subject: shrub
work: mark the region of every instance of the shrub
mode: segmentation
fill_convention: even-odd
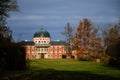
[[[11,44],[6,44],[0,45],[0,61],[1,69],[10,70],[23,70],[27,68],[26,61],[26,56],[24,47],[21,47],[23,46],[16,43],[9,43]]]
[[[87,56],[82,56],[78,59],[81,61],[90,61],[91,60],[89,55],[85,55]]]
[[[103,64],[108,64],[110,59],[110,56],[106,55],[103,55],[101,58],[101,62],[105,63]]]

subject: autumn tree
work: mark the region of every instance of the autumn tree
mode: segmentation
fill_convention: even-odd
[[[73,46],[72,48],[73,44],[72,46],[72,40],[74,35],[74,31],[73,27],[70,26],[70,22],[69,24],[68,22],[64,28],[64,31],[60,33],[63,35],[64,35],[66,39],[66,43],[68,44],[68,55],[72,56],[71,55],[72,51]]]
[[[99,53],[98,53],[100,50],[101,42],[101,38],[97,35],[98,31],[98,29],[99,28],[95,27],[94,26],[91,22],[91,21],[86,18],[81,21],[80,22],[80,23],[76,29],[76,35],[74,39],[74,42],[73,42],[75,46],[76,50],[77,48],[78,54],[79,59],[80,57],[83,58],[87,58],[87,60],[90,60],[92,58],[98,58],[99,57]]]

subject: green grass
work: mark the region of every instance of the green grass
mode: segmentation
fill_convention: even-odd
[[[100,63],[95,62],[91,62],[81,61],[69,59],[41,59],[37,60],[31,60],[30,62],[30,66],[31,64],[30,70],[24,71],[20,71],[5,73],[9,78],[9,80],[15,79],[16,80],[120,80],[120,69],[115,68],[113,67],[109,67],[104,65]]]

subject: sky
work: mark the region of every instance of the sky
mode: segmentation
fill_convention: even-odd
[[[17,0],[17,4],[19,7],[19,11],[17,12],[10,12],[10,16],[12,16],[7,20],[8,24],[7,24],[13,32],[13,37],[15,41],[28,40],[32,40],[34,33],[38,31],[42,28],[43,28],[49,32],[52,40],[63,40],[66,38],[60,33],[64,31],[64,28],[68,22],[69,22],[72,27],[77,27],[82,19],[86,18],[90,19],[93,24],[104,27],[106,23],[107,24],[115,24],[118,22],[120,15],[120,0]]]

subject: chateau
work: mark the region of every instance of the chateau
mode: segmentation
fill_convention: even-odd
[[[34,33],[33,37],[33,41],[28,41],[26,40],[23,42],[25,47],[26,53],[26,59],[35,59],[44,58],[59,59],[64,57],[62,56],[66,56],[68,52],[67,49],[67,44],[63,41],[58,41],[60,40],[55,41],[51,41],[51,37],[49,32],[46,30],[42,28],[40,30]]]

